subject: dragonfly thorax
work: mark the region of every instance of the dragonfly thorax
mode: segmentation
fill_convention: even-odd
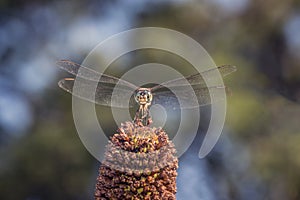
[[[135,95],[135,99],[136,101],[139,105],[143,105],[147,104],[150,105],[152,101],[153,96],[150,89],[148,88],[140,88],[136,91]]]

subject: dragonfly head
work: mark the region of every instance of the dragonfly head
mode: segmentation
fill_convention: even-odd
[[[150,89],[148,88],[140,88],[136,91],[135,96],[135,98],[136,102],[140,105],[151,104],[153,96]]]

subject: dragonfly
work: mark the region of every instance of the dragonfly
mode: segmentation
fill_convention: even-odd
[[[174,108],[192,108],[206,105],[211,103],[210,92],[224,91],[225,87],[216,85],[208,88],[203,77],[215,73],[217,69],[223,77],[237,70],[236,67],[231,65],[224,65],[185,77],[182,77],[167,81],[149,88],[145,87],[139,87],[129,82],[119,78],[98,72],[69,60],[61,60],[57,62],[57,66],[76,77],[76,81],[80,81],[80,90],[74,90],[75,78],[64,78],[58,82],[59,87],[75,96],[100,105],[109,106],[120,108],[125,108],[138,106],[134,119],[134,123],[141,126],[146,126],[152,123],[152,121],[149,110],[150,106],[154,104],[159,104],[165,107]],[[118,98],[112,98],[114,92]],[[91,95],[93,90],[95,93]],[[128,95],[130,96],[129,101],[128,100]],[[95,88],[91,86],[97,86]],[[180,99],[180,105],[178,102]]]

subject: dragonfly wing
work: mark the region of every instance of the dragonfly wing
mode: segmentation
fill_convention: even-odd
[[[164,91],[154,92],[153,104],[159,104],[166,108],[170,109],[187,108],[193,108],[206,105],[211,104],[211,101],[210,94],[214,97],[214,101],[216,101],[225,100],[223,94],[225,88],[226,93],[227,92],[226,88],[222,86],[219,86],[207,88],[195,88],[184,86],[183,85],[180,89],[177,87],[174,89],[168,91]]]
[[[135,101],[132,95],[135,90],[131,90],[120,88],[115,88],[109,85],[98,82],[94,82],[89,80],[81,79],[76,80],[76,90],[74,87],[75,79],[71,78],[65,78],[58,82],[59,87],[72,94],[82,99],[101,105],[110,106],[120,108],[126,108],[135,106]]]
[[[205,80],[203,79],[204,75],[206,77],[213,77],[217,69],[221,74],[224,77],[233,72],[236,71],[236,67],[231,65],[223,65],[216,68],[210,69],[209,70],[186,77],[175,79],[168,81],[165,82],[152,88],[152,91],[155,91],[164,88],[176,87],[177,86],[190,85],[194,86],[194,85],[200,88],[205,88],[206,86]]]
[[[62,69],[74,75],[88,80],[100,82],[105,83],[114,84],[118,84],[134,89],[138,89],[136,88],[138,87],[133,84],[115,77],[100,73],[91,69],[78,64],[68,60],[61,60],[56,63],[61,69]]]

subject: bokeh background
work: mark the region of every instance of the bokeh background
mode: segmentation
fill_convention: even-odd
[[[178,180],[178,199],[205,200],[300,200],[300,104],[300,1],[261,0],[212,0],[208,1],[178,0],[153,1],[147,0],[107,0],[70,1],[48,0],[0,0],[0,199],[13,200],[92,199],[98,168],[100,163],[88,153],[78,137],[73,123],[71,107],[72,97],[58,88],[57,81],[66,75],[55,67],[55,61],[61,59],[69,59],[80,63],[94,46],[111,35],[134,27],[151,26],[170,28],[187,34],[203,45],[218,65],[231,64],[238,66],[238,71],[226,78],[225,82],[231,89],[232,94],[228,99],[228,108],[226,124],[222,135],[214,149],[205,159],[200,160],[197,155],[209,118],[209,112],[205,113],[195,142],[181,158]],[[169,56],[151,52],[131,54],[131,60],[144,60],[146,56],[150,61],[164,62]],[[105,123],[112,135],[116,127],[108,118]]]

